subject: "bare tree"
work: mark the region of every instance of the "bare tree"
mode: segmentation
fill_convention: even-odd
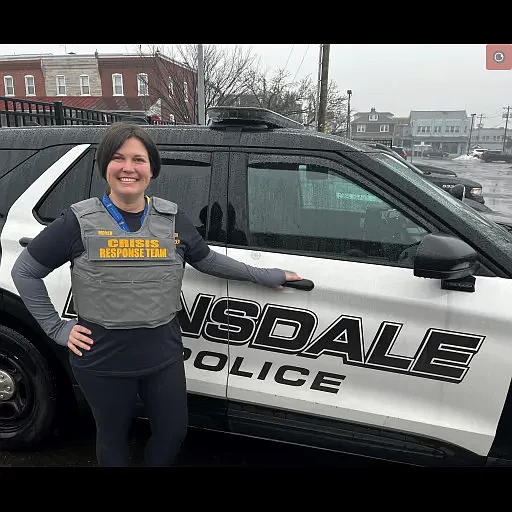
[[[148,73],[148,87],[151,97],[159,97],[161,110],[173,115],[177,122],[191,122],[196,123],[198,118],[197,105],[197,45],[174,45],[167,48],[149,45],[144,49],[139,46],[137,50],[141,58],[140,65],[145,68],[151,67],[151,80]],[[216,105],[230,105],[237,104],[239,97],[245,95],[249,89],[251,72],[257,57],[251,51],[238,46],[228,49],[215,45],[204,45],[203,50],[203,59],[205,83],[205,108]]]
[[[145,91],[152,106],[163,120],[173,120],[177,123],[193,124],[197,122],[196,91],[197,72],[184,63],[175,60],[164,54],[160,47],[150,44],[146,48],[138,47],[137,52],[140,58],[138,71],[140,79],[144,82]]]
[[[290,79],[290,74],[283,69],[279,69],[270,77],[259,69],[257,58],[250,49],[245,49],[237,45],[229,49],[214,45],[203,45],[203,56],[205,87],[205,108],[218,105],[256,106],[269,109],[296,120],[314,130],[317,105],[317,87],[310,75],[296,83]],[[177,123],[196,123],[198,118],[197,105],[197,45],[174,45],[167,48],[149,44],[146,49],[138,48],[141,69],[151,69],[151,73],[147,72],[149,96],[155,102],[160,100],[159,107],[165,120],[171,113]],[[347,97],[341,95],[335,82],[329,81],[326,114],[327,133],[340,134],[346,131],[347,108]]]
[[[249,73],[250,79],[249,94],[239,100],[240,106],[256,106],[275,111],[283,115],[302,122],[302,93],[298,84],[294,83],[289,80],[289,75],[284,69],[278,69],[273,76],[269,78],[263,73],[257,70],[253,70]]]
[[[217,105],[236,104],[239,97],[247,94],[250,85],[251,73],[255,66],[257,56],[253,54],[251,49],[245,49],[237,45],[230,49],[223,48],[217,45],[204,45],[203,50],[204,75],[205,79],[205,108]],[[175,45],[179,60],[185,63],[189,68],[197,69],[197,45]]]
[[[309,75],[297,83],[289,80],[289,75],[284,69],[278,69],[270,79],[264,74],[257,71],[251,71],[251,77],[252,83],[250,91],[251,95],[244,99],[244,106],[258,106],[269,109],[299,121],[307,127],[314,129],[317,105],[317,89],[316,84]],[[346,131],[347,107],[347,97],[340,94],[338,88],[332,80],[328,87],[328,91],[326,111],[326,125],[328,133],[341,134]]]

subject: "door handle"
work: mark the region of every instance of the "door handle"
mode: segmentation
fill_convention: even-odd
[[[300,290],[307,291],[311,291],[314,287],[314,282],[308,279],[300,279],[302,280],[294,281],[287,281],[282,285],[284,286],[292,288],[296,288]]]
[[[32,240],[32,238],[27,237],[23,237],[19,239],[19,244],[24,247],[26,247]]]

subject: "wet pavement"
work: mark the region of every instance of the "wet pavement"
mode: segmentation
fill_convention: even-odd
[[[422,163],[437,166],[451,170],[461,177],[478,181],[482,186],[485,205],[498,213],[512,217],[512,164],[499,162],[487,163],[483,162],[476,158],[470,160],[440,159],[428,158],[409,157],[409,161],[413,163]]]
[[[183,467],[289,467],[299,468],[376,467],[389,467],[396,464],[380,460],[340,454],[298,446],[191,428],[183,445],[176,464]],[[95,455],[95,437],[93,421],[84,423],[70,435],[53,437],[38,450],[29,452],[0,452],[0,467],[97,467]],[[131,467],[143,467],[143,446],[149,435],[149,426],[146,420],[135,420],[130,435]]]

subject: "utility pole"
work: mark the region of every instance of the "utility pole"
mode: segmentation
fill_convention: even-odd
[[[467,154],[469,154],[471,146],[471,139],[474,122],[474,119],[476,115],[476,113],[471,114],[471,116],[472,120],[471,121],[470,131],[469,135],[468,144]]]
[[[321,81],[322,67],[322,53],[323,45],[320,45],[319,54],[318,72],[317,83],[316,99],[315,110],[315,129],[319,128],[318,127],[319,110],[320,96]]]
[[[318,111],[318,118],[317,131],[321,132],[325,132],[325,118],[327,101],[328,83],[328,73],[329,61],[330,45],[326,44],[322,45],[321,54],[321,67],[320,90],[319,102]]]
[[[202,43],[197,45],[198,69],[197,95],[198,119],[198,124],[203,125],[206,123],[205,114],[205,99],[204,70],[203,51],[203,47]]]
[[[477,137],[477,146],[479,145],[480,133],[481,128],[483,127],[482,123],[482,119],[484,116],[484,114],[480,114],[479,119]]]
[[[507,117],[506,118],[505,129],[503,141],[503,146],[502,150],[505,154],[507,135],[508,120],[509,118],[510,106],[507,106],[507,113],[502,115]]]
[[[351,116],[350,103],[352,92],[352,90],[347,90],[348,99],[347,112],[347,121],[346,136],[349,140],[351,137]]]

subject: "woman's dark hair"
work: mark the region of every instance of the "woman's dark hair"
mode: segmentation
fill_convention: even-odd
[[[146,130],[135,124],[121,122],[110,125],[105,132],[99,144],[96,155],[97,165],[99,172],[103,179],[106,179],[106,173],[107,167],[116,152],[129,138],[137,138],[145,147],[148,153],[150,167],[152,172],[153,178],[157,178],[161,167],[161,161],[158,149]]]

